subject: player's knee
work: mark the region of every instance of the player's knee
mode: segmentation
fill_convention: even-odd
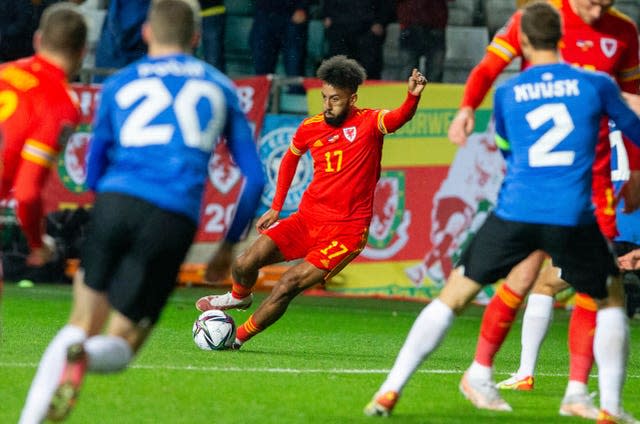
[[[246,276],[257,271],[254,263],[248,255],[240,255],[234,259],[231,267],[232,273],[234,277],[237,281],[243,281]]]

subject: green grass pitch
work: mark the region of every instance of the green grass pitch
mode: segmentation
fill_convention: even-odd
[[[542,349],[535,391],[527,393],[508,392],[503,395],[515,410],[511,413],[495,413],[476,410],[458,391],[459,378],[473,357],[482,308],[472,307],[457,319],[440,349],[427,360],[409,382],[391,419],[364,417],[362,410],[387,373],[413,321],[424,304],[389,300],[333,298],[301,296],[293,302],[281,320],[245,345],[241,351],[206,352],[198,349],[191,339],[191,326],[198,314],[193,306],[194,300],[210,291],[203,288],[179,288],[171,299],[155,332],[127,371],[113,375],[88,375],[76,408],[69,419],[68,423],[257,423],[470,423],[556,423],[587,422],[579,419],[560,417],[557,413],[566,382],[568,367],[566,341],[568,313],[558,309]],[[20,288],[7,282],[2,300],[2,333],[0,337],[0,423],[15,423],[42,352],[59,327],[65,323],[71,300],[70,286],[37,285],[33,288]],[[631,352],[624,394],[625,408],[640,417],[640,320],[631,321]],[[504,378],[518,367],[520,316],[496,361],[496,379]],[[231,315],[240,323],[248,316],[248,312],[232,311]],[[589,388],[597,391],[597,378],[593,375]]]

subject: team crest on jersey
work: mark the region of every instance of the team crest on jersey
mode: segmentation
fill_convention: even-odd
[[[67,139],[61,142],[64,147],[63,153],[58,157],[58,171],[62,184],[69,190],[75,193],[80,193],[86,191],[86,155],[89,143],[91,128],[87,125],[80,125],[75,133],[70,134],[68,133],[60,136]]]
[[[601,38],[600,43],[601,50],[602,50],[604,54],[607,58],[611,58],[616,52],[618,43],[616,39],[610,38]]]
[[[369,230],[368,243],[361,255],[373,259],[383,259],[392,257],[405,246],[409,239],[407,230],[410,223],[410,212],[405,210],[405,175],[403,171],[384,171],[376,187],[374,198],[373,215]]]
[[[261,137],[259,143],[259,156],[261,157],[267,178],[267,184],[261,198],[261,202],[265,205],[271,205],[275,192],[278,172],[282,158],[289,148],[291,141],[296,130],[296,127],[283,126],[270,131]],[[297,209],[302,197],[304,191],[312,179],[313,173],[313,161],[308,153],[301,157],[283,207],[283,212],[290,212]]]
[[[228,150],[225,143],[219,143],[210,159],[208,166],[208,171],[210,182],[217,190],[223,194],[226,194],[241,180],[242,176],[241,172],[234,163]]]
[[[352,127],[343,128],[343,133],[349,142],[353,142],[356,137],[357,134],[356,127],[352,126]]]

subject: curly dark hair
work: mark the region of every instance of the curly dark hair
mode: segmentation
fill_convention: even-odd
[[[323,61],[317,71],[317,77],[326,83],[331,85],[336,88],[347,89],[354,93],[357,92],[358,86],[362,84],[366,79],[367,75],[365,69],[356,60],[351,59],[344,55],[337,55]]]

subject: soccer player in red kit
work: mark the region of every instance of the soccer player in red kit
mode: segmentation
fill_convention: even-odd
[[[286,260],[305,259],[287,270],[276,284],[269,295],[249,318],[238,328],[234,348],[238,348],[253,336],[267,328],[282,316],[291,300],[304,290],[330,278],[356,257],[365,246],[372,212],[375,187],[380,175],[383,135],[394,132],[414,116],[426,80],[415,68],[409,78],[407,97],[400,107],[394,110],[362,109],[356,107],[358,86],[364,82],[367,74],[359,63],[341,54],[323,61],[316,74],[323,83],[321,89],[324,113],[305,119],[296,132],[279,168],[276,191],[271,207],[255,224],[261,234],[249,248],[235,260],[232,266],[233,285],[232,291],[223,295],[206,296],[196,301],[196,307],[202,311],[213,309],[247,309],[253,301],[251,291],[261,267]],[[301,156],[309,150],[315,165],[313,179],[304,193],[297,212],[282,220],[278,218]]]
[[[485,310],[475,358],[469,372],[491,366],[496,352],[508,331],[527,292],[536,281],[523,318],[521,367],[513,377],[498,384],[501,389],[533,390],[533,373],[538,351],[552,315],[553,296],[568,285],[558,278],[557,269],[547,267],[538,272],[545,258],[544,252],[535,252],[515,269],[507,278]],[[549,0],[561,14],[563,25],[563,36],[559,48],[564,61],[587,69],[603,71],[615,78],[622,91],[638,94],[640,77],[638,53],[638,30],[629,18],[612,8],[613,0]],[[523,56],[517,31],[520,24],[521,11],[517,11],[491,42],[483,59],[471,72],[466,84],[461,107],[450,126],[449,137],[454,143],[463,144],[474,125],[474,112],[499,74],[514,58]],[[588,394],[587,387],[588,375],[593,363],[593,339],[596,315],[596,303],[588,296],[580,294],[577,298],[569,326],[570,373],[568,386],[559,413],[595,419],[598,412]],[[610,239],[616,236],[615,209],[610,170],[611,151],[608,135],[607,119],[601,123],[600,138],[593,170],[593,200],[596,207],[596,215],[601,231]],[[631,169],[640,169],[638,149],[627,144]],[[638,204],[629,195],[624,200],[632,210]],[[638,172],[632,172],[632,181],[638,176]],[[628,195],[633,194],[633,190],[627,190]]]
[[[30,251],[26,261],[29,266],[41,266],[49,260],[52,251],[43,242],[43,216],[42,189],[51,168],[55,163],[58,154],[79,121],[80,117],[79,105],[67,82],[68,77],[76,72],[80,67],[85,50],[87,30],[86,22],[73,4],[65,2],[56,5],[43,14],[39,28],[34,37],[34,45],[36,52],[34,56],[0,65],[0,117],[1,163],[0,198],[5,200],[12,190],[16,205],[16,214],[27,241]]]

